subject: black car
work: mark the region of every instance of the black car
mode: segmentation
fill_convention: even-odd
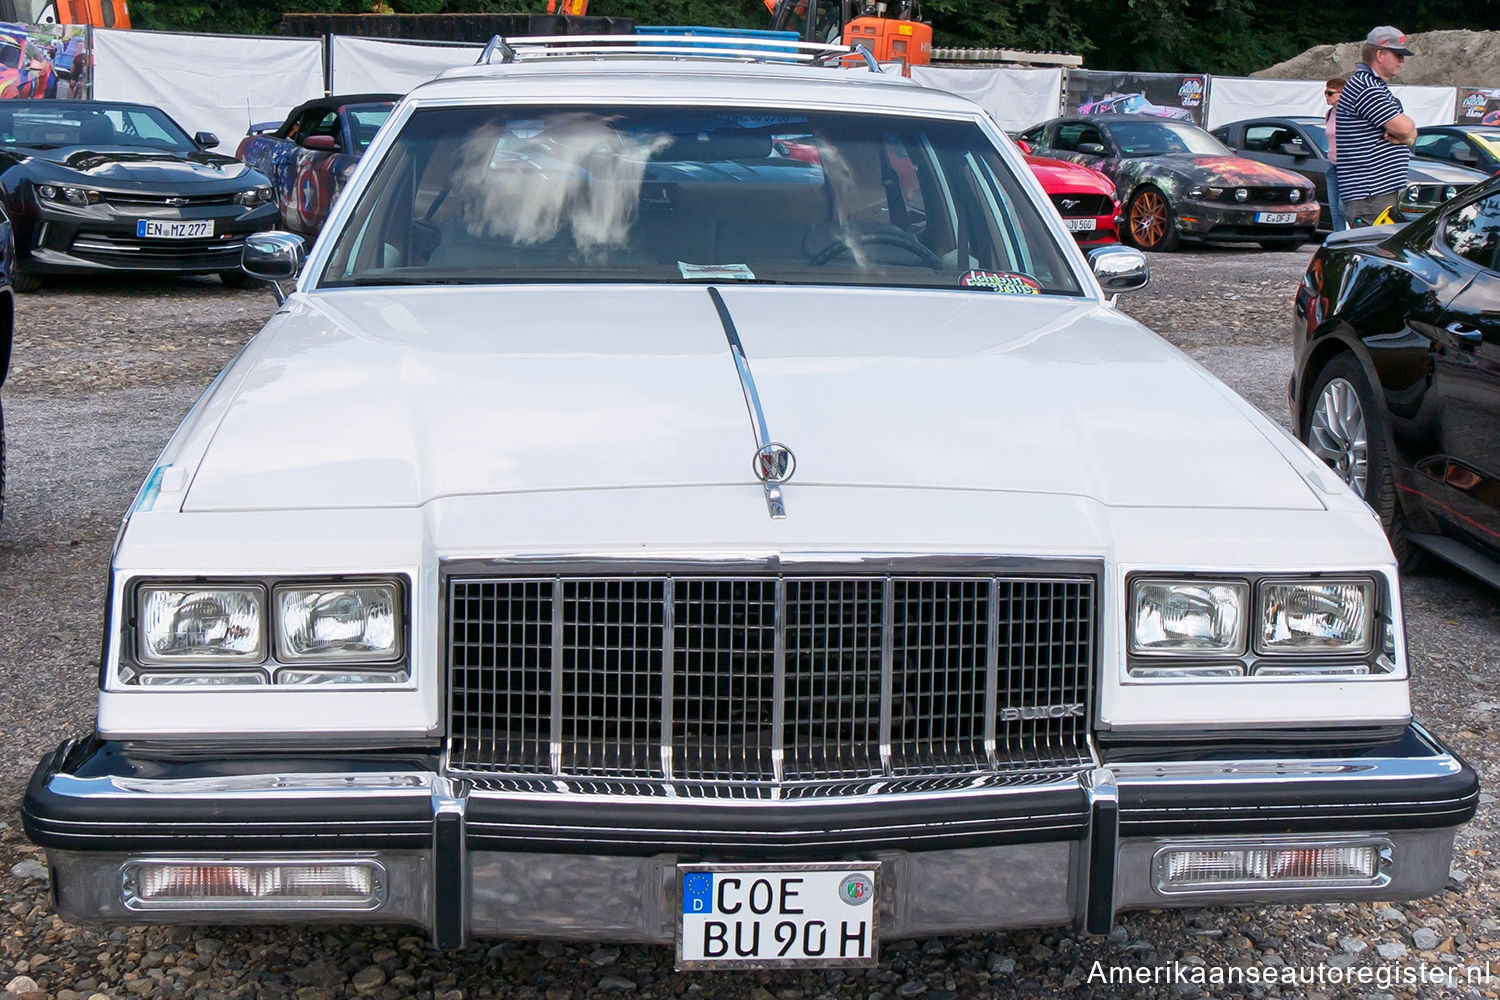
[[[238,267],[244,235],[275,227],[277,212],[269,179],[234,158],[206,151],[219,142],[213,134],[202,131],[191,137],[160,108],[107,101],[0,101],[0,196],[14,226],[17,253],[11,281],[17,292],[38,289],[45,273],[151,271],[189,274],[218,273],[227,285],[238,286],[251,281]]]
[[[14,258],[14,247],[12,227],[4,211],[0,208],[0,388],[3,388],[7,376],[13,341],[14,310],[10,279]],[[5,436],[3,405],[0,405],[0,517],[3,517],[6,467]]]
[[[1500,178],[1494,178],[1404,227],[1376,227],[1332,235],[1314,255],[1296,297],[1294,328],[1296,358],[1289,390],[1292,417],[1299,436],[1369,503],[1380,517],[1402,568],[1415,569],[1430,552],[1500,586]]]
[[[1327,141],[1324,118],[1312,116],[1250,118],[1220,126],[1211,133],[1242,156],[1302,174],[1314,183],[1321,209],[1318,229],[1331,230],[1327,190]],[[1403,221],[1412,221],[1472,185],[1486,179],[1486,174],[1455,163],[1417,155],[1409,161],[1407,185],[1398,204]]]
[[[1486,174],[1500,173],[1500,127],[1493,126],[1457,124],[1419,127],[1414,151],[1423,156],[1450,161]]]
[[[1192,123],[1139,114],[1068,115],[1033,127],[1020,134],[1036,155],[1072,161],[1098,170],[1113,180],[1127,225],[1122,235],[1145,250],[1172,251],[1183,237],[1212,242],[1256,242],[1268,247],[1293,248],[1313,238],[1319,214],[1313,184],[1301,175],[1236,155],[1210,134]]]

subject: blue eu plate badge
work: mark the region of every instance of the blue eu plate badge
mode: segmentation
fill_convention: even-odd
[[[692,872],[683,877],[683,914],[707,913],[712,910],[713,874],[706,872]]]

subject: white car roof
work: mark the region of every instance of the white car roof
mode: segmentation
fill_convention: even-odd
[[[608,58],[554,57],[510,63],[496,63],[451,69],[409,93],[408,100],[489,103],[501,98],[507,103],[532,100],[653,101],[668,99],[673,103],[815,104],[822,107],[896,110],[965,115],[983,114],[975,103],[950,93],[926,88],[897,73],[773,62],[744,62],[724,58],[680,59],[617,56]]]

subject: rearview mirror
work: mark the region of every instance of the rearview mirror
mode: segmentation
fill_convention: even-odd
[[[1104,145],[1100,143],[1086,142],[1080,142],[1077,146],[1077,152],[1088,155],[1105,155],[1106,149]]]
[[[1146,286],[1149,281],[1149,266],[1145,254],[1137,249],[1114,244],[1093,249],[1086,254],[1092,270],[1102,289],[1108,292],[1120,292],[1137,290]]]

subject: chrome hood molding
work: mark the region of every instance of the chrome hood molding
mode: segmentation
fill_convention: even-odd
[[[181,455],[194,472],[183,509],[188,511],[418,506],[440,498],[510,493],[716,485],[763,491],[751,459],[763,442],[718,312],[705,286],[571,286],[506,287],[502,314],[493,291],[481,287],[297,294],[218,384],[185,430],[202,456]],[[767,425],[796,453],[797,481],[782,488],[793,517],[799,485],[1001,491],[1086,497],[1114,506],[1318,509],[1323,506],[1274,440],[1281,432],[1178,351],[1129,319],[1091,300],[967,293],[717,286],[748,360]]]

